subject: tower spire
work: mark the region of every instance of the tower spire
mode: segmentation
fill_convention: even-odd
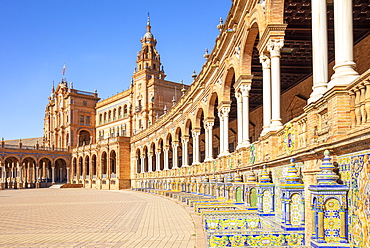
[[[147,31],[147,32],[151,32],[150,16],[150,15],[149,11],[148,13],[147,26],[146,25]]]

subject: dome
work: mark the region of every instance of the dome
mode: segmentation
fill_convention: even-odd
[[[152,33],[150,32],[146,32],[143,38],[146,39],[154,39],[154,37]]]

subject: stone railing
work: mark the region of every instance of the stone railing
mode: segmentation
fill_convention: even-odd
[[[348,93],[350,96],[350,103],[351,123],[352,127],[358,127],[370,124],[370,68],[358,78],[351,83],[347,88]]]

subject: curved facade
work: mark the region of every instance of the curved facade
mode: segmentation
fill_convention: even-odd
[[[370,24],[368,2],[363,0],[325,2],[289,0],[285,1],[259,1],[233,0],[227,18],[218,24],[219,33],[212,51],[204,54],[205,64],[189,86],[165,80],[166,76],[156,46],[157,42],[148,19],[146,32],[141,40],[142,47],[137,56],[136,65],[129,89],[102,101],[97,94],[73,89],[64,80],[52,91],[46,111],[42,148],[51,150],[66,149],[71,158],[65,160],[66,174],[60,173],[71,183],[99,189],[117,189],[128,188],[164,194],[172,194],[183,199],[194,197],[211,202],[211,212],[204,215],[209,246],[262,246],[268,244],[274,246],[351,247],[370,247],[370,183],[369,172],[370,74],[368,56],[370,48]],[[9,155],[2,149],[2,171],[8,188],[18,164],[26,164],[20,171],[42,164],[43,168],[56,167],[60,158],[55,156],[51,159],[19,155],[22,151]],[[244,233],[230,232],[230,226],[216,218],[233,219],[232,213],[240,211],[240,206],[244,207],[241,220],[248,228]],[[30,178],[40,178],[30,169]],[[227,229],[219,230],[220,225]]]

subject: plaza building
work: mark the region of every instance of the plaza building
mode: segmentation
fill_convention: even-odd
[[[308,1],[304,0],[270,1],[233,0],[226,21],[220,20],[214,48],[204,54],[205,63],[197,76],[194,72],[192,85],[188,86],[166,80],[149,19],[146,32],[141,40],[142,48],[137,57],[136,67],[128,90],[101,101],[96,93],[80,91],[62,80],[50,97],[46,110],[42,149],[69,154],[61,171],[69,184],[98,189],[119,189],[128,188],[160,194],[172,195],[185,201],[195,197],[208,201],[207,213],[203,214],[208,243],[210,247],[234,246],[370,247],[370,61],[370,7],[367,0]],[[3,179],[8,187],[21,180],[25,173],[12,173],[26,164],[22,156],[10,155],[4,144],[0,150]],[[43,165],[38,157],[29,163],[36,165],[55,182],[55,157]],[[34,169],[31,179],[37,184],[39,169]],[[25,151],[18,147],[14,154]],[[235,223],[245,223],[236,228]]]

